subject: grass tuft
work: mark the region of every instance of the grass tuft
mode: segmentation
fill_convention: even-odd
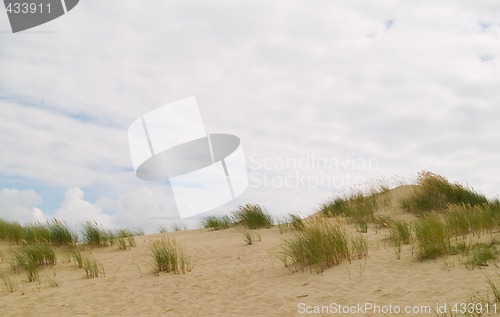
[[[101,262],[96,259],[95,257],[89,256],[83,256],[82,261],[82,267],[86,274],[86,278],[88,279],[92,278],[96,278],[100,276],[104,278],[105,274],[104,268]]]
[[[181,223],[175,223],[171,225],[171,228],[173,232],[175,232],[187,230],[187,228],[185,224]]]
[[[396,250],[396,255],[398,260],[401,258],[402,246],[410,244],[412,232],[411,225],[406,222],[398,220],[394,220],[396,221],[391,221],[389,225],[390,229],[390,234],[389,238],[393,244]]]
[[[304,230],[305,226],[303,219],[296,215],[292,214],[290,214],[289,217],[289,223],[294,230],[300,230],[298,231]]]
[[[483,267],[488,266],[490,262],[498,262],[499,251],[498,250],[496,244],[492,242],[493,243],[478,243],[472,246],[465,252],[469,254],[467,259],[464,264],[467,268],[472,270],[477,267]]]
[[[185,253],[184,249],[177,243],[175,239],[162,238],[151,242],[150,247],[151,255],[153,259],[153,271],[157,276],[161,272],[172,272],[175,274],[190,272],[191,270],[190,258]]]
[[[83,268],[83,258],[80,252],[78,251],[73,251],[72,254],[71,254],[75,262],[76,266],[80,267],[78,268]]]
[[[495,303],[500,303],[500,287],[496,281],[490,276],[486,274],[485,275],[487,279],[487,282],[494,295]],[[497,277],[500,277],[500,274],[497,273]]]
[[[159,225],[158,228],[158,232],[161,233],[166,233],[168,232],[168,228],[167,227],[163,225]]]
[[[47,227],[50,233],[50,241],[52,245],[60,246],[65,245],[73,245],[78,242],[78,236],[71,230],[70,230],[66,224],[56,219],[54,219],[48,223]]]
[[[244,206],[240,206],[235,213],[235,218],[238,223],[249,228],[250,229],[269,228],[273,225],[273,221],[271,216],[267,212],[264,208],[259,205],[255,204],[247,204]]]
[[[322,272],[327,268],[338,265],[344,260],[350,260],[350,256],[348,238],[343,228],[339,226],[330,224],[327,220],[317,222],[305,227],[303,231],[296,231],[294,236],[284,241],[284,245],[279,257],[282,262],[293,272],[307,268],[311,269],[315,268],[317,272]]]
[[[415,223],[414,229],[416,238],[418,243],[418,256],[421,260],[428,259],[432,259],[449,253],[450,249],[450,235],[445,222],[439,217],[435,215],[430,215],[432,216],[426,217]]]
[[[201,221],[204,228],[215,231],[225,229],[227,229],[233,226],[235,221],[234,220],[231,216],[225,215],[219,216],[215,215],[211,215],[206,217]]]
[[[450,183],[445,177],[429,172],[425,171],[419,173],[416,192],[411,196],[404,199],[400,202],[403,209],[409,212],[420,214],[427,213],[433,211],[442,211],[446,210],[447,206],[451,204],[465,204],[471,206],[483,205],[488,203],[487,198],[483,195],[478,193],[474,190],[457,183]]]
[[[33,245],[31,246],[26,246],[17,251],[14,252],[14,260],[11,265],[16,271],[21,268],[25,270],[27,274],[29,282],[38,281],[40,276],[38,274],[39,268],[56,264],[56,257],[54,251],[50,246],[46,245]]]
[[[93,246],[104,246],[113,245],[115,241],[115,236],[111,230],[105,229],[101,226],[100,226],[95,222],[87,221],[83,227],[83,242],[88,245]]]
[[[374,194],[368,196],[362,193],[356,193],[352,195],[344,198],[340,197],[335,198],[333,201],[323,204],[321,211],[325,216],[330,217],[341,216],[356,219],[362,219],[366,222],[373,221],[374,217],[374,211],[378,208],[376,195]]]
[[[351,240],[351,254],[359,259],[366,258],[368,255],[368,243],[366,238],[362,235],[358,235]]]
[[[128,246],[128,248],[135,247],[136,243],[134,237],[136,235],[141,235],[143,231],[134,231],[127,229],[118,229],[114,234],[119,249],[122,250],[126,250]]]
[[[248,245],[252,245],[256,242],[260,242],[261,241],[261,237],[259,233],[250,231],[245,231],[242,233],[245,243]]]

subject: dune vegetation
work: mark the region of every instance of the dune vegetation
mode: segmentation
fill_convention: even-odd
[[[380,255],[380,244],[394,263],[431,263],[442,260],[444,266],[453,263],[464,270],[481,270],[490,266],[497,267],[500,263],[500,203],[498,199],[490,199],[472,188],[448,181],[445,177],[428,172],[420,172],[416,184],[390,189],[386,186],[376,186],[366,192],[355,191],[334,197],[321,205],[317,213],[305,218],[293,213],[278,221],[262,205],[246,204],[226,215],[211,215],[201,219],[202,233],[220,239],[237,250],[237,256],[213,255],[227,261],[233,261],[242,267],[253,252],[263,252],[262,245],[267,245],[266,254],[276,260],[284,274],[304,272],[323,275],[340,267],[351,275],[349,266],[355,263],[361,274],[373,251]],[[58,287],[59,283],[56,276],[40,275],[43,270],[70,263],[72,268],[81,271],[83,279],[104,278],[106,274],[102,257],[104,251],[112,247],[117,254],[123,254],[138,246],[147,250],[140,255],[147,255],[150,275],[184,275],[200,267],[199,275],[206,270],[203,260],[191,252],[192,246],[186,249],[182,238],[186,231],[177,223],[171,232],[164,226],[158,226],[159,235],[137,239],[144,234],[141,230],[108,229],[91,220],[79,226],[79,231],[70,228],[63,222],[55,219],[44,223],[31,223],[25,224],[0,219],[0,242],[5,246],[0,253],[0,262],[8,263],[10,270],[0,269],[0,278],[8,292],[24,291],[23,283],[44,282],[51,287]],[[489,285],[491,297],[476,294],[467,300],[474,302],[497,303],[500,299],[500,278],[488,274],[484,280]],[[130,270],[143,275],[141,268],[136,262],[119,264],[136,267]],[[264,240],[273,235],[280,242],[269,247]],[[216,250],[210,246],[209,252]]]

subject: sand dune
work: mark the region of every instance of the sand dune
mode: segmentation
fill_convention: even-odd
[[[490,292],[484,273],[496,274],[497,268],[493,266],[470,270],[459,264],[459,256],[451,256],[431,261],[420,262],[413,256],[411,246],[405,246],[401,259],[397,261],[394,249],[386,241],[387,229],[376,230],[371,224],[368,231],[369,253],[366,259],[357,259],[326,270],[322,275],[311,271],[292,273],[276,258],[284,239],[293,233],[288,232],[281,234],[278,228],[258,230],[263,241],[249,246],[244,243],[240,229],[235,228],[219,231],[195,230],[136,237],[137,246],[125,251],[113,247],[85,249],[84,253],[91,253],[102,262],[106,273],[104,278],[85,279],[83,270],[76,267],[63,253],[59,252],[57,265],[41,271],[40,283],[24,283],[25,275],[13,273],[9,265],[9,245],[0,246],[5,259],[0,264],[1,271],[17,284],[17,290],[11,293],[0,287],[0,310],[2,316],[300,316],[304,315],[325,316],[390,316],[398,314],[375,313],[371,311],[358,311],[348,314],[340,313],[306,314],[305,309],[313,310],[315,306],[353,305],[371,303],[383,309],[382,305],[403,306],[427,306],[436,309],[436,305],[460,303],[471,297],[474,291],[485,295]],[[152,272],[148,245],[150,241],[164,236],[174,237],[192,258],[193,267],[191,273],[177,275],[163,273],[156,277]],[[401,187],[391,192],[392,205],[379,212],[394,217],[409,217],[397,208],[397,199],[409,191],[411,187]],[[409,316],[437,315],[420,312],[415,314],[399,314]],[[50,285],[57,281],[58,286]]]

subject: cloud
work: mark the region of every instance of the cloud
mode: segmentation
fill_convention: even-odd
[[[126,193],[119,197],[116,203],[116,212],[114,215],[113,221],[117,226],[139,228],[150,232],[155,231],[160,224],[172,224],[175,220],[179,218],[173,196],[161,191],[156,191],[149,188],[143,188],[136,191]]]
[[[55,218],[64,220],[71,226],[76,226],[84,224],[87,221],[94,221],[106,227],[113,227],[112,217],[103,212],[98,206],[89,202],[84,199],[84,192],[79,188],[72,188],[67,191],[61,204],[54,214]]]
[[[3,36],[0,48],[0,136],[0,175],[17,180],[26,189],[32,184],[72,191],[74,196],[64,199],[62,207],[73,201],[74,211],[80,207],[116,226],[141,224],[153,229],[156,215],[175,218],[175,207],[168,184],[145,183],[136,179],[131,169],[126,133],[128,125],[140,115],[163,104],[196,95],[207,131],[231,133],[240,137],[247,157],[303,157],[309,152],[325,158],[374,157],[379,161],[377,169],[344,171],[327,170],[328,175],[359,176],[364,179],[412,174],[424,168],[444,174],[452,180],[468,183],[490,195],[500,193],[500,186],[490,176],[500,174],[497,127],[500,75],[499,53],[500,3],[492,2],[479,4],[468,1],[418,1],[382,5],[371,1],[333,3],[329,1],[273,3],[262,1],[240,1],[237,5],[220,2],[185,1],[177,3],[151,1],[114,3],[88,0],[65,17],[46,24],[40,30],[51,30],[55,33],[24,36]],[[312,189],[252,187],[236,203],[255,202],[270,206],[274,210],[314,210],[322,200],[342,187]],[[294,170],[276,170],[271,173],[280,177],[294,176]],[[301,171],[300,176],[314,176],[317,171]],[[68,211],[64,214],[75,220],[78,213]],[[87,201],[74,188],[87,193]]]
[[[31,190],[5,189],[0,189],[0,218],[12,221],[28,222],[35,221],[39,221],[44,219],[41,210],[35,207],[41,203],[41,198],[35,191]]]

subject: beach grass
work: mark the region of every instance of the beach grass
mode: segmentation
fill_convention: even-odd
[[[304,230],[305,226],[303,219],[298,216],[294,214],[290,214],[288,217],[288,222],[293,229],[299,231]]]
[[[338,197],[322,205],[321,211],[325,216],[330,217],[340,216],[357,219],[363,219],[366,221],[373,221],[374,213],[377,207],[377,202],[374,195],[367,195],[359,192],[347,197]]]
[[[141,231],[126,229],[122,228],[117,230],[113,234],[116,240],[117,247],[121,250],[126,250],[127,248],[136,247],[136,243],[134,237],[135,236],[141,235],[145,234]]]
[[[75,265],[79,267],[79,268],[83,268],[83,258],[82,254],[78,251],[76,250],[72,250],[71,255],[74,261],[75,261]]]
[[[157,228],[159,233],[166,233],[168,232],[168,228],[167,227],[163,225],[159,225]]]
[[[68,228],[66,224],[56,219],[54,219],[44,224],[39,222],[30,223],[23,225],[17,222],[12,222],[0,219],[0,240],[15,244],[21,244],[25,245],[30,244],[51,244],[56,246],[67,245],[72,245],[76,243],[78,239],[77,235]]]
[[[260,242],[261,240],[261,236],[259,233],[251,231],[243,231],[242,234],[244,241],[247,245],[252,245],[256,242]]]
[[[11,243],[20,244],[21,242],[24,238],[24,234],[25,232],[23,227],[20,223],[6,220],[0,219],[0,240],[5,241]]]
[[[359,259],[366,258],[368,255],[368,243],[367,238],[360,234],[356,236],[351,239],[351,254]]]
[[[162,272],[178,274],[181,272],[184,274],[191,271],[191,264],[190,257],[186,255],[183,247],[179,245],[175,239],[164,238],[150,242],[150,250],[153,261],[153,272],[158,275]]]
[[[57,246],[68,245],[68,246],[73,245],[78,242],[78,235],[68,227],[66,223],[63,222],[56,219],[51,220],[53,221],[48,222],[47,227],[50,233],[50,243]]]
[[[450,234],[445,222],[437,215],[430,215],[427,217],[423,218],[416,222],[414,226],[415,236],[418,243],[417,250],[419,259],[423,260],[428,259],[433,259],[448,254],[450,250]]]
[[[27,274],[29,282],[38,281],[39,277],[38,273],[40,268],[47,266],[52,266],[56,264],[56,258],[54,250],[48,245],[44,244],[38,245],[31,245],[23,247],[17,251],[13,251],[14,258],[11,266],[17,271],[22,268]]]
[[[416,190],[414,194],[401,200],[400,204],[403,209],[409,212],[420,214],[427,213],[433,211],[437,212],[441,211],[445,211],[450,204],[465,204],[471,206],[475,206],[488,204],[488,199],[483,195],[470,188],[464,186],[458,183],[451,183],[444,177],[427,171],[419,172]]]
[[[464,253],[468,254],[467,258],[464,264],[469,269],[479,268],[489,266],[490,263],[498,264],[499,251],[497,247],[497,243],[493,242],[487,243],[477,243],[469,247]]]
[[[234,218],[228,215],[211,215],[202,219],[201,223],[204,228],[207,229],[215,231],[226,229],[230,228],[230,227],[234,226],[235,222]]]
[[[242,225],[250,229],[269,228],[273,225],[273,220],[270,214],[266,211],[264,207],[256,204],[245,204],[247,205],[241,206],[233,213],[237,223]]]
[[[398,220],[394,220],[389,223],[390,233],[389,238],[395,248],[396,252],[397,260],[401,259],[401,254],[403,245],[407,245],[410,244],[412,236],[412,225],[406,221]]]
[[[96,223],[97,222],[88,221],[84,224],[82,233],[83,235],[83,241],[86,245],[95,246],[110,246],[114,245],[116,237],[110,229],[106,229]]]
[[[487,282],[494,296],[494,302],[496,303],[500,303],[500,282],[498,278],[500,277],[500,274],[497,273],[497,280],[494,279],[489,275],[485,273],[486,279]]]
[[[389,206],[391,202],[387,194],[389,190],[387,186],[372,186],[371,190],[367,193],[357,191],[347,195],[333,198],[333,199],[322,204],[320,211],[322,215],[328,218],[335,217],[344,217],[354,224],[358,232],[364,233],[368,232],[368,224],[373,223],[380,219],[374,214],[379,208]]]
[[[187,230],[187,228],[185,224],[181,223],[175,223],[171,225],[171,228],[173,232],[175,232]]]
[[[85,272],[86,276],[87,279],[100,277],[104,277],[105,275],[105,271],[103,266],[101,262],[94,257],[92,256],[83,256],[82,259],[82,267]]]
[[[303,271],[308,268],[311,270],[315,269],[318,272],[322,272],[327,268],[338,265],[344,260],[350,260],[350,251],[348,237],[343,227],[331,223],[326,220],[319,220],[307,226],[301,231],[296,231],[294,235],[284,241],[284,246],[279,254],[279,258],[287,268],[294,272],[299,270]]]

